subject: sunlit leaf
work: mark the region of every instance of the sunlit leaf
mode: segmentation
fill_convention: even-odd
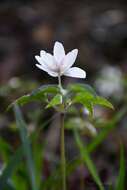
[[[53,107],[57,105],[60,105],[62,102],[62,95],[61,94],[57,94],[57,95],[53,97],[53,98],[46,107],[46,108]]]
[[[91,93],[84,91],[86,92],[81,92],[75,95],[77,96],[74,97],[72,102],[74,103],[78,103],[82,104],[86,109],[87,107],[87,109],[92,117],[93,115],[93,106],[92,102],[94,98],[94,97]]]
[[[85,84],[77,83],[76,84],[72,84],[68,86],[68,89],[71,91],[80,93],[78,92],[88,92],[93,95],[96,95],[96,93],[93,88],[89,85]]]
[[[93,106],[96,105],[100,105],[108,107],[112,109],[113,109],[113,106],[109,101],[102,97],[98,96],[97,95],[93,88],[91,86],[84,84],[72,84],[71,86],[70,84],[68,88],[70,92],[73,92],[73,103],[80,103],[84,105],[89,111],[92,116],[93,114]]]
[[[103,106],[110,107],[108,108],[114,109],[113,105],[106,99],[102,97],[98,96],[95,97],[97,98],[94,98],[92,102],[93,102],[93,104],[101,105]]]

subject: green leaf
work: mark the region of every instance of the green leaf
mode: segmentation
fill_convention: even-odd
[[[62,95],[61,94],[57,94],[57,95],[53,97],[53,98],[46,107],[47,108],[54,107],[54,106],[62,104]]]
[[[68,86],[68,89],[73,92],[79,92],[77,93],[82,92],[88,92],[92,95],[96,96],[96,92],[94,90],[91,86],[86,84],[76,83],[77,84],[72,84]]]
[[[3,189],[11,176],[13,172],[19,164],[21,161],[23,157],[23,148],[21,147],[19,148],[18,149],[12,157],[7,165],[3,171],[0,177],[0,186],[1,190]]]
[[[115,190],[124,190],[125,188],[125,177],[126,167],[124,154],[124,150],[123,145],[121,145],[120,154],[120,166],[119,173],[118,177],[116,181],[117,181]]]
[[[77,93],[73,100],[75,102],[79,102],[88,101],[92,101],[94,98],[94,96],[90,93],[86,91],[87,92],[83,92]]]
[[[114,109],[113,105],[107,100],[105,98],[98,96],[97,95],[93,88],[91,86],[84,84],[71,84],[73,85],[69,85],[68,89],[75,94],[72,95],[74,96],[73,99],[73,103],[80,103],[84,105],[89,111],[92,116],[93,113],[93,105],[100,105],[108,107],[112,109]]]
[[[30,102],[31,100],[31,99],[30,95],[23,95],[22,97],[18,98],[15,102],[19,105],[21,106]]]
[[[77,131],[75,130],[74,129],[74,134],[77,145],[79,148],[80,153],[81,157],[81,158],[86,165],[93,178],[98,186],[98,187],[100,190],[104,190],[103,184],[102,183],[100,179],[95,166],[92,160],[91,159],[86,147],[84,145],[81,140]]]
[[[24,95],[16,100],[15,101],[15,102],[9,105],[7,109],[7,112],[14,104],[15,103],[16,103],[21,106],[22,106],[30,102],[37,101],[44,101],[46,99],[46,95],[49,94],[53,94],[53,95],[58,93],[59,91],[59,89],[57,85],[44,85],[42,86],[37,89],[33,90],[30,94]]]
[[[93,116],[93,104],[92,103],[94,99],[94,96],[90,93],[85,91],[83,92],[78,93],[75,97],[74,97],[72,102],[74,103],[78,103],[82,104],[85,108],[87,108],[91,116]]]
[[[35,100],[42,100],[42,96],[44,96],[46,94],[55,94],[59,92],[59,88],[58,85],[44,85],[35,90],[30,94],[30,97]]]
[[[16,189],[11,181],[7,181],[9,182],[5,185],[5,189],[8,190],[16,190]]]
[[[4,140],[5,139],[0,137],[0,150],[2,157],[6,163],[8,160],[9,155],[12,153],[12,149],[11,145]]]
[[[94,103],[92,104],[96,104],[108,107],[112,109],[114,109],[113,105],[106,99],[102,97],[98,96],[95,97],[97,98],[94,98],[92,102]]]
[[[24,121],[20,110],[17,104],[14,104],[14,112],[15,114],[17,127],[19,128],[20,135],[23,147],[24,154],[26,158],[27,165],[30,179],[31,185],[32,190],[36,190],[38,189],[36,184],[35,175],[35,171],[34,164],[33,162],[31,149],[30,144],[28,137],[26,125]]]

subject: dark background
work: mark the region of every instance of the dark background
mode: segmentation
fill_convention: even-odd
[[[87,74],[87,79],[79,81],[91,84],[99,94],[109,99],[113,104],[115,108],[115,111],[104,110],[98,108],[96,114],[109,121],[127,105],[127,0],[98,0],[94,1],[80,0],[64,0],[43,0],[11,1],[1,0],[0,3],[0,86],[0,106],[0,136],[16,147],[18,142],[17,138],[10,128],[10,124],[13,120],[12,113],[6,113],[4,112],[8,104],[17,98],[40,84],[52,83],[56,83],[57,79],[49,76],[40,70],[35,66],[36,62],[34,56],[40,53],[38,52],[43,49],[52,53],[53,46],[55,41],[63,42],[66,52],[78,47],[79,51],[77,60],[75,64],[85,70]],[[119,161],[119,143],[122,139],[126,151],[127,143],[127,118],[125,114],[118,123],[115,129],[97,150],[93,156],[99,169],[99,172],[104,182],[114,181],[117,174]],[[73,156],[73,138],[70,133],[67,132],[68,144],[67,144],[71,159]],[[78,180],[78,174],[80,169],[71,176],[70,183],[70,189],[73,189]],[[50,130],[52,129],[46,131],[46,136],[50,139],[49,141],[52,145],[53,140],[49,138],[57,134]],[[65,84],[71,81],[76,81],[77,79],[62,77]],[[85,180],[89,182],[89,175],[85,173],[84,175]],[[32,107],[24,108],[24,113],[31,109]],[[47,113],[46,118],[53,114],[53,112]],[[59,146],[54,145],[56,153]],[[72,146],[70,149],[69,145],[72,141]],[[72,151],[72,155],[69,151]]]

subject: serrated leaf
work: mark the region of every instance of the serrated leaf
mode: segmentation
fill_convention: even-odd
[[[93,104],[101,105],[103,106],[110,107],[108,108],[114,109],[113,105],[106,99],[102,97],[98,96],[95,97],[97,98],[94,98],[92,102],[93,102]]]
[[[42,101],[46,98],[45,95],[48,94],[55,94],[59,92],[59,89],[57,85],[44,85],[34,90],[29,94],[25,95],[21,97],[16,100],[15,101],[15,102],[9,105],[7,109],[7,112],[14,104],[15,103],[16,103],[21,106],[33,101]]]
[[[47,108],[53,107],[57,105],[62,104],[62,95],[61,94],[57,94],[57,95],[53,97],[53,98],[46,107]]]

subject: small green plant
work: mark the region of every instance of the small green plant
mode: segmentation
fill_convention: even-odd
[[[33,91],[29,94],[23,96],[19,98],[13,103],[8,107],[14,106],[14,109],[16,117],[21,119],[17,119],[17,124],[19,128],[21,136],[23,146],[26,146],[26,152],[25,152],[28,164],[28,168],[31,178],[31,182],[32,190],[37,190],[36,181],[35,177],[34,170],[33,162],[31,158],[31,152],[27,150],[30,150],[29,143],[27,140],[26,135],[25,127],[23,128],[19,125],[23,124],[21,118],[20,111],[18,106],[24,105],[30,102],[37,101],[45,103],[45,107],[46,109],[50,108],[54,108],[60,115],[60,126],[61,132],[60,136],[61,142],[60,148],[61,152],[61,174],[62,178],[61,189],[66,190],[67,189],[66,184],[66,162],[65,153],[64,130],[64,121],[65,117],[69,110],[71,106],[76,106],[79,104],[88,111],[90,117],[93,117],[94,113],[94,106],[97,105],[105,106],[109,108],[113,109],[112,105],[109,101],[102,97],[98,96],[92,87],[86,84],[82,83],[69,84],[66,88],[63,87],[61,79],[62,75],[79,78],[86,78],[86,72],[81,69],[77,67],[72,67],[76,59],[78,52],[77,48],[65,55],[65,51],[63,45],[57,41],[54,46],[53,55],[50,54],[43,51],[40,52],[40,56],[35,56],[36,60],[40,63],[35,65],[40,69],[48,73],[50,76],[58,78],[58,84],[54,85],[44,85]],[[88,150],[85,148],[83,146],[76,131],[75,132],[75,136],[77,144],[81,153],[81,156],[85,161],[91,173],[95,180],[98,185],[99,189],[104,190],[103,186],[97,174],[93,163],[89,158]]]

